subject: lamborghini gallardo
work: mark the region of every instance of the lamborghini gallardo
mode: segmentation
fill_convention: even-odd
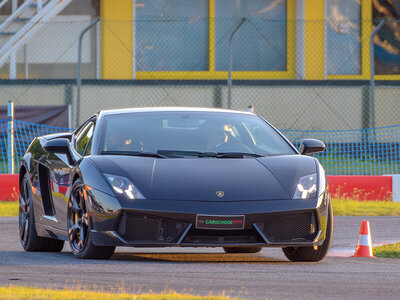
[[[116,246],[149,247],[222,247],[226,253],[257,253],[264,247],[280,247],[290,261],[320,261],[327,254],[332,236],[333,216],[324,169],[316,158],[307,155],[325,150],[324,142],[312,139],[303,139],[298,150],[276,129],[265,120],[253,113],[230,110],[180,107],[176,108],[140,108],[102,111],[92,116],[74,131],[35,137],[21,160],[19,172],[20,199],[19,214],[19,234],[22,246],[27,251],[60,252],[66,240],[76,258],[108,259],[112,256]]]

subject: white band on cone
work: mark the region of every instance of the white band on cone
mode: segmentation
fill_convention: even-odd
[[[371,236],[369,235],[359,235],[358,245],[361,246],[367,246],[371,247],[372,245]]]

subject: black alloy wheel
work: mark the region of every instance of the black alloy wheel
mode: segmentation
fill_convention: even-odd
[[[20,240],[23,247],[25,251],[61,252],[64,245],[64,241],[56,239],[45,237],[38,236],[36,229],[35,222],[34,211],[33,207],[32,190],[28,174],[26,172],[20,182],[19,216],[19,230]]]
[[[81,179],[77,179],[73,185],[72,192],[68,203],[67,224],[69,243],[74,256],[81,259],[107,259],[111,257],[115,250],[115,246],[97,246],[93,244],[90,233],[91,231],[91,225],[88,204],[88,197],[90,197],[89,193],[85,190],[85,186]]]
[[[19,231],[21,243],[23,246],[26,245],[28,239],[30,222],[30,196],[28,190],[28,183],[26,179],[25,178],[21,181],[20,185],[20,189],[19,210]]]
[[[81,253],[84,249],[88,240],[89,220],[85,200],[85,193],[83,184],[76,184],[72,192],[68,205],[68,218],[67,222],[68,230],[69,241],[71,246],[72,251],[76,254]]]

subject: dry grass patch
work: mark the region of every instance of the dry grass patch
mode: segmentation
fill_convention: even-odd
[[[400,242],[397,243],[379,246],[373,248],[373,252],[374,256],[378,257],[395,258],[400,258]]]
[[[18,216],[19,204],[19,202],[13,201],[0,201],[0,217],[9,217]]]
[[[400,203],[388,201],[359,201],[344,199],[332,199],[334,215],[337,216],[400,216]]]
[[[237,298],[231,298],[227,296],[197,296],[186,294],[182,294],[174,292],[167,292],[159,294],[154,293],[136,294],[122,292],[114,293],[90,291],[77,289],[78,290],[68,289],[58,290],[29,287],[19,286],[0,286],[0,299],[40,299],[47,300],[45,299],[64,300],[66,299],[71,300],[75,300],[115,299],[156,300],[160,299],[183,300],[224,300],[239,299]]]

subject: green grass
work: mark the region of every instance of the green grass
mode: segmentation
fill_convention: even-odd
[[[332,199],[334,215],[337,216],[400,216],[400,203],[393,202],[389,201],[359,201],[344,199]]]
[[[393,258],[400,258],[400,242],[397,243],[379,246],[373,248],[373,252],[374,256],[378,257]]]
[[[98,299],[134,299],[153,300],[160,299],[183,300],[216,300],[221,299],[225,300],[230,299],[234,299],[227,296],[197,296],[173,292],[169,292],[158,294],[153,293],[139,294],[133,294],[122,291],[118,291],[115,293],[100,292],[77,289],[70,289],[58,290],[37,288],[18,286],[0,286],[0,299],[57,299],[62,300],[83,299],[87,300]]]
[[[334,214],[336,216],[400,216],[400,203],[393,202],[389,201],[359,201],[344,199],[332,199]],[[9,201],[3,202],[0,201],[0,217],[5,217],[18,216],[18,202],[13,202]]]

